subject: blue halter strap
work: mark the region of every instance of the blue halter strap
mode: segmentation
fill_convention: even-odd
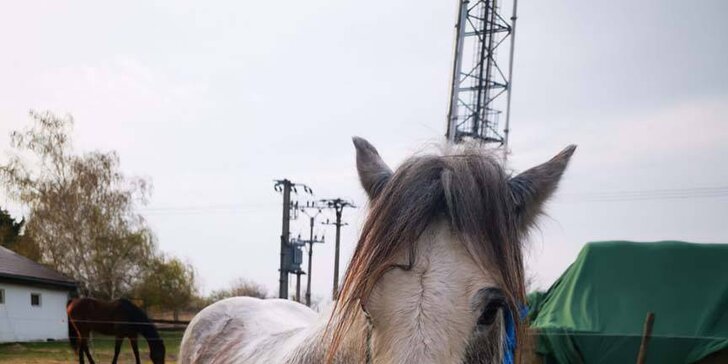
[[[504,349],[503,364],[514,364],[515,360],[515,352],[517,343],[516,332],[516,326],[514,316],[510,310],[506,309],[504,313],[505,315],[505,331],[506,331],[504,343]],[[527,316],[528,312],[528,306],[525,305],[521,305],[518,319],[521,320]]]

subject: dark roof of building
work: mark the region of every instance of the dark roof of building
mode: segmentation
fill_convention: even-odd
[[[41,264],[37,263],[14,252],[6,248],[0,246],[0,279],[4,278],[16,281],[65,287],[72,288],[76,288],[76,282],[62,274]]]

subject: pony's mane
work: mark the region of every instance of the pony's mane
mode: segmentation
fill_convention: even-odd
[[[410,269],[414,263],[416,242],[427,226],[436,219],[448,221],[452,233],[462,242],[474,261],[482,270],[490,273],[503,291],[512,312],[517,312],[517,302],[524,302],[525,294],[520,237],[508,174],[501,165],[500,160],[491,153],[475,146],[466,146],[433,155],[415,156],[404,162],[388,180],[370,203],[370,209],[355,251],[347,270],[329,327],[331,342],[326,362],[331,362],[347,331],[351,328],[378,280],[391,268]],[[409,253],[409,263],[403,266],[395,261],[397,253],[406,249]]]
[[[117,299],[118,304],[124,309],[128,312],[130,321],[133,322],[151,322],[148,316],[145,311],[138,307],[132,302],[130,300],[123,298],[119,298],[121,299]]]

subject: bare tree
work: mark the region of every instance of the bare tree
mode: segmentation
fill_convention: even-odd
[[[228,289],[213,291],[208,298],[208,303],[212,303],[226,298],[242,296],[255,297],[263,299],[268,297],[267,291],[263,285],[242,278],[238,278],[231,283]]]
[[[160,255],[152,260],[143,278],[139,281],[135,291],[136,296],[143,300],[145,308],[154,307],[172,310],[175,321],[179,318],[179,311],[190,307],[195,297],[197,291],[195,283],[195,276],[194,269],[191,265],[171,256]]]
[[[262,285],[258,283],[244,279],[238,278],[231,283],[230,293],[234,296],[245,296],[261,298],[267,298],[267,292],[266,288]]]
[[[41,261],[79,281],[83,293],[104,298],[114,298],[127,294],[154,252],[153,236],[141,215],[133,211],[136,203],[146,203],[150,188],[149,183],[142,178],[127,178],[119,169],[119,159],[116,153],[91,152],[79,155],[74,154],[70,135],[73,123],[71,116],[60,118],[50,113],[31,113],[32,124],[29,128],[11,133],[11,144],[15,151],[6,164],[0,165],[0,180],[10,196],[25,205],[29,211],[24,233],[39,247]]]

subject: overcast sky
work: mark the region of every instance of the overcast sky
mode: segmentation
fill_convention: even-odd
[[[286,177],[313,187],[317,198],[345,197],[364,207],[366,200],[356,180],[352,134],[368,138],[392,166],[428,145],[443,141],[457,1],[351,1],[347,0],[194,2],[145,0],[117,2],[12,2],[0,11],[0,155],[5,160],[10,132],[29,124],[28,109],[74,115],[76,150],[118,150],[125,174],[149,177],[155,187],[150,204],[142,210],[157,236],[160,249],[186,259],[196,267],[204,293],[224,286],[241,276],[263,283],[273,295],[277,291],[281,196],[272,189],[273,179]],[[677,239],[699,242],[728,242],[728,37],[728,2],[720,0],[684,1],[621,0],[605,1],[520,1],[515,60],[510,168],[519,171],[546,160],[570,142],[579,145],[571,166],[530,243],[528,269],[538,287],[547,288],[574,259],[585,242],[609,239],[650,240]],[[317,233],[326,233],[326,245],[314,247],[314,296],[329,297],[333,271],[333,230],[319,227]],[[346,210],[341,258],[349,260],[365,209]],[[307,220],[295,221],[291,232],[307,234]],[[662,189],[681,189],[667,198]],[[722,188],[706,195],[704,187]]]

